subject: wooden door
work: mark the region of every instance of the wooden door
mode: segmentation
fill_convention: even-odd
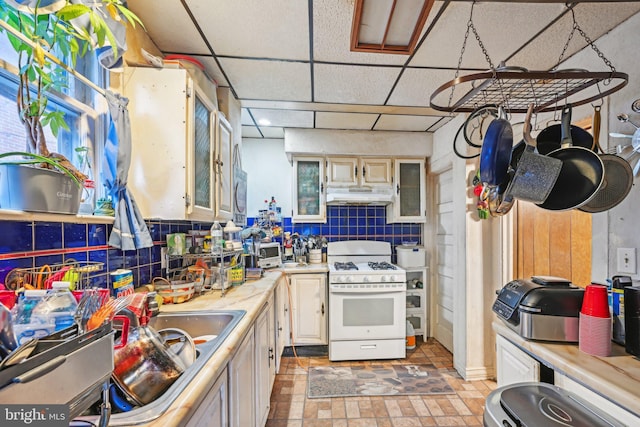
[[[591,215],[578,210],[573,210],[558,212],[541,209],[532,203],[518,202],[516,225],[516,244],[517,252],[514,257],[515,269],[515,278],[528,278],[534,275],[546,275],[562,277],[570,280],[575,284],[583,287],[591,282],[591,261],[592,251],[591,247],[592,227]]]

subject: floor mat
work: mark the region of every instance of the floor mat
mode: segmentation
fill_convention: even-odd
[[[374,395],[418,395],[441,394],[451,394],[455,392],[440,372],[432,364],[419,364],[417,365],[381,365],[363,366],[359,365],[347,366],[330,366],[310,367],[308,371],[308,398],[317,398]]]

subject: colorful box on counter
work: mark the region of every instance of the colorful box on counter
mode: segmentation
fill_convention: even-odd
[[[129,295],[134,293],[133,274],[131,270],[119,269],[109,274],[111,275],[111,283],[112,295],[116,298],[123,296]]]

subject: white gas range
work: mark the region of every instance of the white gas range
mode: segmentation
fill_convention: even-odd
[[[389,242],[373,241],[343,241],[327,243],[327,261],[329,265],[329,359],[333,361],[344,360],[360,360],[404,358],[406,354],[405,336],[406,332],[406,274],[403,269],[391,263],[391,246]]]

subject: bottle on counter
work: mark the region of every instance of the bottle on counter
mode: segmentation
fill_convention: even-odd
[[[223,246],[223,231],[221,226],[219,222],[215,221],[211,227],[210,233],[211,237],[211,252],[218,254],[222,252]]]

